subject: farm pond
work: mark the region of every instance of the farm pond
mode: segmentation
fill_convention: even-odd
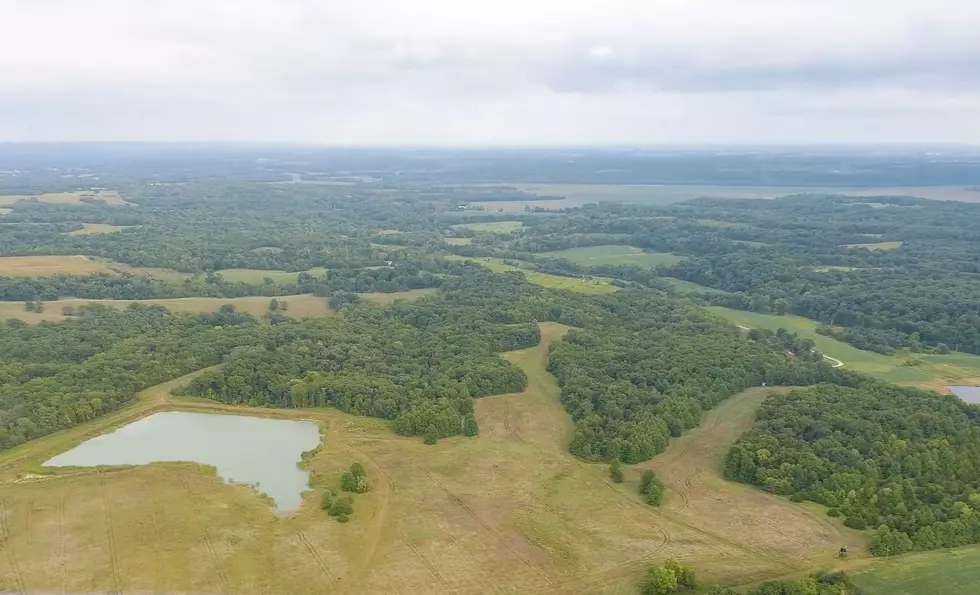
[[[182,412],[164,412],[151,415],[106,434],[90,439],[42,464],[47,467],[78,467],[138,465],[160,462],[191,462],[215,467],[218,475],[226,481],[251,485],[274,500],[276,511],[284,514],[300,507],[302,492],[308,489],[309,473],[298,468],[303,452],[315,449],[320,441],[319,427],[315,422],[271,419],[234,415]]]
[[[974,404],[980,404],[980,386],[948,386],[947,388],[956,396],[967,403]]]

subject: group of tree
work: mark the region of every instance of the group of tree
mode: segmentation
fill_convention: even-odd
[[[668,595],[695,591],[699,586],[695,573],[691,568],[683,566],[675,559],[669,557],[662,566],[649,568],[646,572],[641,589],[641,595]]]
[[[665,486],[652,470],[645,470],[642,474],[639,489],[640,494],[644,496],[646,503],[651,506],[660,506],[662,502],[665,490]]]
[[[340,495],[335,491],[331,489],[325,489],[321,496],[321,509],[327,512],[328,515],[334,518],[341,523],[347,523],[354,511],[352,497],[347,495]]]
[[[736,591],[727,587],[715,586],[705,591],[705,595],[862,595],[863,591],[855,585],[845,573],[841,572],[819,573],[813,576],[801,579],[781,581],[767,581],[758,586],[747,591]]]
[[[825,384],[766,401],[760,409],[755,427],[738,439],[727,457],[726,476],[734,480],[755,484],[769,491],[824,504],[832,516],[843,516],[845,525],[857,529],[873,528],[869,546],[873,554],[884,555],[980,543],[980,409],[962,401],[932,392],[900,387],[863,379],[853,387]]]

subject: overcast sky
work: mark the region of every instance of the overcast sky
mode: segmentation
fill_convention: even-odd
[[[0,141],[120,140],[297,141],[335,145],[771,143],[854,142],[980,143],[980,0],[0,0]]]

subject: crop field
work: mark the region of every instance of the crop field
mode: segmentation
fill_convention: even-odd
[[[858,244],[851,244],[845,245],[845,247],[852,248],[863,248],[874,251],[889,251],[899,249],[902,245],[902,241],[891,241],[889,242],[866,243]]]
[[[119,226],[97,223],[82,223],[83,228],[79,230],[68,232],[67,235],[73,236],[114,233],[125,229],[125,226]]]
[[[478,263],[494,272],[521,271],[529,282],[546,287],[571,290],[575,292],[588,294],[611,293],[619,290],[607,280],[600,278],[576,278],[540,273],[504,263],[500,259],[492,258],[461,257],[449,254],[448,259],[467,260]]]
[[[972,546],[962,548],[904,555],[876,561],[849,571],[851,578],[868,595],[930,595],[940,593],[944,595],[972,595],[977,592],[977,586],[980,582],[980,547]]]
[[[566,453],[572,423],[559,402],[556,381],[546,370],[548,346],[569,328],[545,322],[540,346],[503,355],[529,375],[525,392],[477,400],[480,437],[444,439],[434,446],[394,435],[382,421],[344,415],[328,409],[294,411],[244,408],[168,395],[192,375],[143,391],[137,404],[109,416],[19,447],[0,456],[0,517],[4,547],[0,562],[0,587],[18,592],[199,592],[292,594],[337,593],[468,593],[633,594],[644,568],[673,556],[694,567],[706,581],[742,584],[809,570],[826,563],[841,544],[854,544],[854,536],[822,515],[719,478],[719,459],[767,393],[757,388],[738,395],[707,416],[706,422],[647,465],[659,469],[670,491],[663,507],[656,509],[641,503],[636,493],[639,468],[628,470],[628,482],[617,486],[608,480],[608,466],[583,463]],[[278,517],[263,498],[248,486],[224,484],[212,469],[190,464],[166,463],[135,467],[42,472],[39,463],[85,439],[157,411],[172,409],[318,420],[325,434],[324,446],[305,463],[314,476],[300,511]],[[355,460],[364,464],[375,489],[355,498],[355,513],[347,525],[330,520],[316,505],[324,488],[337,486],[340,471]]]
[[[8,195],[0,196],[0,205],[9,205],[25,200],[35,199],[42,203],[61,204],[86,204],[82,199],[102,201],[109,205],[120,206],[129,204],[120,195],[117,191],[111,190],[101,191],[83,191],[41,194],[37,195]]]
[[[859,349],[848,344],[814,332],[818,322],[796,316],[781,316],[762,314],[719,307],[712,307],[708,309],[736,324],[748,327],[775,330],[781,327],[813,340],[818,351],[843,362],[845,367],[875,376],[891,382],[946,392],[945,387],[950,384],[980,384],[980,356],[958,353],[942,355],[924,354],[898,354],[886,355]]]
[[[235,269],[227,269],[217,271],[226,281],[233,282],[240,282],[252,284],[261,284],[265,278],[271,278],[277,283],[295,283],[298,278],[299,272],[288,272],[279,270]],[[322,277],[327,269],[321,267],[318,267],[305,271],[315,277]]]
[[[513,232],[522,227],[522,223],[518,221],[496,221],[492,222],[468,223],[455,225],[456,228],[466,228],[478,232],[502,234]]]
[[[60,274],[72,274],[81,275],[106,272],[113,272],[104,263],[81,255],[58,255],[54,256],[20,256],[0,257],[0,276],[16,276],[33,277],[48,276]]]
[[[608,245],[578,248],[574,248],[558,251],[542,253],[539,255],[565,259],[584,266],[621,265],[636,266],[649,269],[659,265],[669,266],[684,259],[679,256],[668,253],[651,253],[635,247],[619,245]]]

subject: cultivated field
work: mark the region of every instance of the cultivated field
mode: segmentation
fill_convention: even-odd
[[[889,242],[868,243],[856,244],[851,244],[845,245],[845,247],[852,248],[863,248],[874,251],[889,251],[899,249],[902,245],[902,241],[891,241]]]
[[[43,203],[60,204],[87,204],[81,199],[98,201],[102,201],[109,205],[120,206],[128,204],[115,190],[104,190],[102,191],[83,191],[56,193],[51,193],[36,195],[8,195],[0,196],[0,205],[11,204],[24,200],[36,200]]]
[[[540,255],[566,259],[575,263],[585,266],[619,265],[636,266],[647,269],[662,265],[668,266],[681,261],[683,257],[668,253],[658,253],[646,252],[642,249],[630,246],[613,245],[574,248],[558,251],[541,253]]]
[[[74,236],[113,233],[118,232],[125,228],[125,226],[119,226],[97,223],[82,223],[83,228],[79,230],[68,232],[67,235]]]
[[[499,259],[491,258],[461,257],[449,254],[448,259],[467,260],[478,263],[494,272],[521,271],[529,282],[546,287],[565,289],[576,292],[589,294],[610,293],[617,291],[616,287],[610,284],[608,280],[600,278],[576,278],[540,273],[504,263]]]
[[[477,232],[504,234],[514,231],[522,227],[522,223],[518,221],[497,221],[493,222],[473,223],[458,224],[453,226],[457,228],[467,228]]]
[[[109,273],[113,271],[104,263],[81,255],[60,255],[56,256],[22,256],[0,257],[0,276],[38,277],[65,274],[83,275],[97,273]]]
[[[235,269],[227,269],[217,271],[226,281],[233,282],[241,282],[251,284],[259,284],[263,282],[265,278],[271,278],[277,283],[295,283],[298,279],[299,272],[288,272],[279,270]],[[327,269],[320,267],[316,267],[305,272],[315,277],[322,277]]]
[[[503,355],[528,373],[529,387],[522,393],[477,400],[480,437],[446,439],[433,446],[392,434],[384,422],[323,410],[297,411],[241,408],[167,395],[187,377],[142,392],[137,406],[0,455],[0,516],[4,546],[0,561],[0,586],[22,592],[139,592],[311,594],[317,593],[386,594],[470,593],[633,594],[643,569],[671,556],[695,567],[705,580],[739,584],[810,570],[854,538],[824,517],[782,500],[718,479],[719,458],[765,396],[759,389],[741,394],[710,415],[704,424],[650,464],[660,470],[671,491],[662,509],[649,508],[636,495],[638,470],[630,470],[627,484],[611,484],[606,466],[585,464],[566,453],[572,423],[560,405],[555,380],[546,370],[548,345],[569,330],[558,324],[543,324],[540,346]],[[62,475],[37,476],[39,463],[84,439],[156,411],[174,408],[318,420],[325,431],[324,447],[306,463],[315,478],[301,510],[288,517],[276,517],[268,503],[249,487],[223,484],[208,467],[170,463],[109,470],[68,470]],[[355,513],[346,525],[329,520],[315,505],[323,488],[336,487],[341,470],[355,460],[363,464],[376,487],[355,499]]]
[[[947,392],[945,387],[950,384],[980,384],[980,356],[958,353],[943,355],[919,354],[901,354],[885,355],[859,349],[848,344],[823,335],[817,334],[814,330],[818,323],[802,317],[769,315],[711,306],[710,310],[737,324],[748,327],[775,330],[781,327],[813,340],[818,351],[843,362],[845,367],[872,375],[894,383],[933,389],[942,392]]]
[[[879,560],[866,565],[859,564],[848,572],[853,580],[868,595],[931,595],[940,593],[944,595],[974,595],[980,583],[980,547],[971,547],[912,554]]]

